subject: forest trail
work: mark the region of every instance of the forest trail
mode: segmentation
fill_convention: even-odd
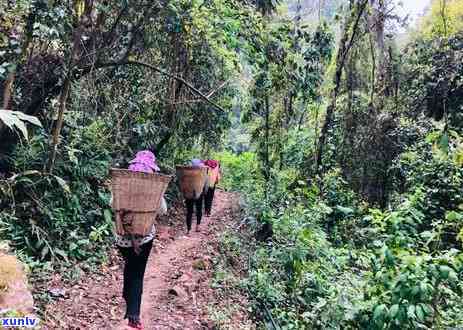
[[[237,198],[235,194],[217,191],[211,217],[204,217],[199,234],[193,230],[189,237],[185,237],[184,210],[178,206],[173,209],[168,216],[161,219],[154,246],[146,269],[142,307],[142,321],[146,330],[176,329],[214,329],[216,324],[209,318],[209,309],[215,305],[222,309],[231,304],[235,306],[232,318],[233,328],[252,328],[251,323],[247,318],[245,297],[219,297],[210,286],[213,275],[213,260],[218,254],[218,241],[225,228],[232,225],[236,226],[236,218],[239,211]],[[45,321],[47,329],[109,329],[120,330],[127,329],[126,322],[121,319],[125,305],[121,298],[122,260],[114,254],[112,262],[105,270],[94,278],[87,279],[67,290],[62,297],[56,300],[47,307],[49,319]]]

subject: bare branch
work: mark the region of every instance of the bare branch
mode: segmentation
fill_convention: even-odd
[[[192,85],[184,79],[175,75],[165,71],[155,66],[145,63],[137,61],[127,60],[128,61],[112,62],[102,63],[95,65],[95,69],[118,66],[132,65],[145,67],[151,70],[159,73],[168,77],[176,80],[182,83],[187,87],[194,93],[200,97],[205,101],[219,110],[226,112],[222,107],[213,101],[206,95]]]

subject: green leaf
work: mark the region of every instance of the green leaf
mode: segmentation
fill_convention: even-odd
[[[42,248],[41,253],[41,259],[44,259],[49,253],[49,247],[46,245]]]
[[[0,120],[8,127],[12,130],[15,128],[19,130],[23,136],[27,139],[28,138],[28,134],[26,126],[24,122],[28,122],[34,125],[38,126],[42,126],[39,120],[35,117],[27,115],[21,112],[16,111],[4,110],[0,110]]]
[[[395,319],[395,318],[397,315],[399,311],[399,305],[397,304],[393,304],[395,305],[392,305],[389,311],[389,315],[391,319]]]
[[[446,154],[448,154],[449,150],[449,137],[447,132],[444,132],[441,137],[439,142],[439,146],[440,150]]]
[[[15,117],[10,113],[13,111],[1,110],[0,111],[0,120],[8,127],[13,131],[16,121]]]
[[[448,279],[449,275],[452,270],[450,267],[443,265],[445,266],[440,266],[439,269],[440,277],[443,279]]]
[[[414,286],[411,292],[412,296],[416,297],[417,296],[418,296],[420,292],[420,288],[418,286]]]
[[[433,312],[432,308],[429,305],[421,303],[419,305],[423,311],[425,316],[431,316]]]
[[[354,211],[352,208],[345,207],[338,205],[337,204],[336,209],[345,215],[349,215],[355,212]]]
[[[374,309],[373,315],[373,319],[376,321],[378,321],[382,320],[387,312],[387,306],[383,304],[379,305]]]
[[[107,209],[106,208],[103,212],[103,214],[105,222],[110,223],[112,222],[112,214],[111,210]]]
[[[27,128],[23,121],[19,120],[18,119],[15,123],[16,128],[20,131],[27,141],[28,137],[28,133]]]
[[[70,194],[71,192],[69,185],[67,184],[65,180],[60,177],[53,175],[54,178],[66,193]]]
[[[458,282],[458,277],[455,271],[451,270],[449,273],[448,278],[451,283],[457,284]]]
[[[102,202],[108,205],[110,205],[111,195],[111,194],[100,191],[98,191],[98,196]]]
[[[67,261],[68,260],[68,256],[66,252],[60,249],[56,248],[55,250],[54,248],[54,252],[55,254],[60,256]]]
[[[426,142],[431,143],[433,143],[438,139],[439,135],[439,131],[435,131],[430,133],[426,136]]]
[[[427,295],[428,291],[428,287],[426,283],[427,282],[421,282],[420,285],[420,292],[423,297]]]
[[[385,259],[387,263],[387,264],[392,265],[394,265],[395,261],[395,257],[394,256],[389,249],[386,249],[385,252]]]
[[[454,222],[454,221],[461,220],[463,219],[463,215],[460,213],[453,211],[451,211],[446,213],[446,220]]]
[[[416,318],[416,314],[415,313],[416,309],[415,305],[410,305],[407,310],[407,315],[409,319],[414,319]]]
[[[423,322],[424,322],[425,318],[425,314],[423,309],[421,305],[418,305],[416,308],[416,316],[418,320],[418,321]]]
[[[29,122],[30,123],[36,126],[41,127],[42,127],[42,125],[38,118],[33,116],[27,115],[21,112],[17,111],[14,111],[15,114],[20,120]]]

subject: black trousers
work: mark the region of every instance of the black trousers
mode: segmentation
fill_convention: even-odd
[[[186,199],[185,201],[187,209],[187,211],[186,220],[188,233],[191,230],[193,213],[195,206],[196,208],[197,225],[201,225],[202,213],[203,201],[204,197],[202,193],[201,196],[197,199]]]
[[[154,241],[152,240],[140,246],[141,252],[137,255],[135,252],[133,247],[118,247],[125,261],[124,270],[123,293],[123,297],[126,302],[126,314],[124,318],[128,318],[137,322],[140,318],[140,311],[143,288],[143,280],[147,262]]]
[[[215,187],[216,186],[208,188],[208,189],[205,196],[205,211],[206,215],[210,215],[212,207],[215,190]]]

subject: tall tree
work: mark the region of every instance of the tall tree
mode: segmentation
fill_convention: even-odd
[[[356,1],[351,1],[350,13],[347,17],[344,26],[341,38],[339,42],[335,65],[335,71],[333,79],[333,86],[323,125],[320,134],[317,151],[315,157],[316,171],[321,177],[322,173],[322,161],[324,148],[326,139],[333,121],[334,113],[336,109],[336,105],[341,86],[341,80],[344,67],[346,63],[347,57],[353,45],[356,41],[357,34],[359,29],[359,25],[362,17],[368,4],[368,0],[360,0]]]

